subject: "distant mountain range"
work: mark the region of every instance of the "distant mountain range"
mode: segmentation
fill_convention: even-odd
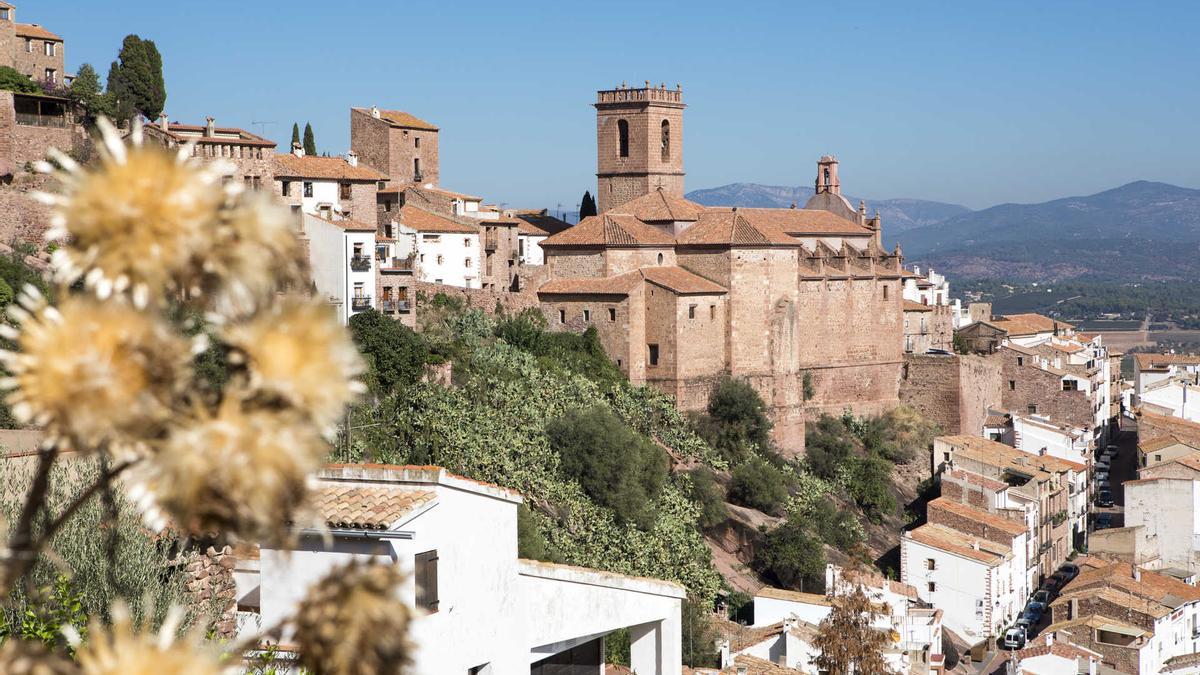
[[[759,185],[751,183],[736,183],[715,188],[696,190],[684,195],[690,200],[706,206],[726,206],[787,208],[794,204],[801,208],[813,194],[813,188]],[[959,205],[915,199],[900,199],[876,200],[866,199],[870,215],[878,209],[888,232],[896,233],[936,223],[951,217],[970,212],[968,208]],[[851,204],[857,207],[860,198],[846,195]]]
[[[1002,204],[975,212],[957,205],[912,199],[867,200],[868,211],[880,210],[887,245],[899,240],[908,262],[926,264],[955,278],[998,278],[1033,281],[1077,279],[1120,281],[1190,279],[1200,278],[1200,190],[1147,181],[1139,181],[1092,195],[1059,199],[1037,204]],[[788,207],[793,201],[802,206],[812,192],[811,188],[793,188],[744,184],[736,184],[688,193],[688,198],[707,205]]]

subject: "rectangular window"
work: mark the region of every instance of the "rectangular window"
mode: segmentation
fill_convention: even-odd
[[[1023,356],[1018,356],[1017,359],[1017,365],[1019,366],[1023,366],[1024,362]]]
[[[56,50],[56,46],[54,42],[46,41],[44,44],[44,54],[47,56],[55,56]]]
[[[10,10],[7,8],[0,8],[0,20],[4,20],[6,21],[10,19]]]
[[[347,200],[351,199],[351,183],[339,183],[339,200]]]
[[[710,305],[710,320],[715,320],[716,316],[716,305],[714,304],[715,305]]]
[[[1077,382],[1073,380],[1062,380],[1062,391],[1074,391],[1078,390],[1077,386]]]
[[[585,322],[590,322],[590,310],[588,309],[584,309],[583,312],[583,317]]]
[[[926,569],[931,571],[936,570],[936,560],[931,558],[926,560]]]
[[[1008,382],[1008,386],[1010,391],[1015,391],[1015,387],[1016,383],[1015,380],[1009,380]]]
[[[417,607],[426,609],[431,612],[438,611],[439,600],[438,589],[438,557],[437,550],[415,554],[414,574],[416,585],[416,603]]]
[[[936,592],[936,582],[928,582],[927,586],[930,593]]]
[[[420,148],[420,137],[418,136],[414,136],[414,147],[416,148]]]
[[[313,183],[308,181],[307,181],[303,183],[303,196],[306,198],[313,198]]]
[[[658,365],[659,357],[659,344],[648,344],[648,353],[649,365],[654,366]]]
[[[1037,405],[1035,404],[1030,404],[1027,406],[1027,410],[1028,414],[1037,414]]]
[[[696,309],[697,305],[690,305],[688,310],[689,314],[689,319],[695,319]]]
[[[27,38],[25,42],[25,50],[28,54],[33,52],[33,42],[31,38]]]
[[[888,300],[888,287],[889,286],[885,285],[882,288],[882,296],[884,300]]]
[[[565,310],[560,309],[558,312],[559,320],[560,324],[565,324],[565,320],[566,316]]]
[[[47,68],[49,69],[45,69],[45,78],[44,78],[47,82],[56,83],[57,81],[57,74],[55,69],[51,69]]]
[[[615,308],[609,308],[608,311],[609,320],[611,321],[615,321],[616,319],[616,315],[617,313]]]
[[[281,194],[284,196],[291,196],[291,181],[281,181]]]

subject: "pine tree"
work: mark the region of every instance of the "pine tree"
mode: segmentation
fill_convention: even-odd
[[[317,156],[318,154],[313,131],[310,123],[306,123],[304,131],[303,142],[304,152],[306,156]]]
[[[585,193],[581,201],[579,213],[579,219],[581,220],[587,217],[597,215],[597,208],[595,200],[588,190]]]
[[[115,94],[117,115],[126,120],[138,112],[150,120],[158,119],[165,105],[166,95],[161,56],[153,40],[143,40],[136,35],[128,35],[123,41],[117,60],[110,71],[109,90]]]
[[[292,131],[291,143],[289,147],[289,151],[293,148],[300,143],[300,134],[299,130],[298,123],[294,123]]]
[[[872,602],[860,585],[850,593],[835,596],[831,603],[831,613],[820,623],[813,645],[821,654],[813,661],[817,667],[834,675],[850,675],[854,673],[877,673],[881,675],[890,675],[894,673],[884,660],[883,653],[889,645],[889,634],[873,628],[876,618],[882,615],[879,606]]]
[[[85,119],[90,122],[101,116],[112,116],[114,112],[111,97],[103,92],[97,71],[90,64],[84,63],[80,67],[69,89],[69,95],[74,102],[83,108]]]

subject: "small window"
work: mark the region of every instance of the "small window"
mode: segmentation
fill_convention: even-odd
[[[416,585],[416,606],[432,612],[438,611],[439,602],[438,589],[438,555],[436,550],[415,554],[414,574]]]
[[[661,124],[661,161],[665,163],[670,161],[671,154],[670,145],[670,125],[669,121],[664,119]]]
[[[1023,366],[1024,364],[1024,360],[1023,356],[1018,356],[1017,359],[1017,365],[1019,366]]]
[[[936,582],[928,582],[927,586],[930,593],[936,592]]]
[[[25,51],[28,53],[33,53],[33,40],[29,38],[26,38],[25,45]]]
[[[930,559],[926,559],[926,569],[931,571],[936,570],[936,560],[932,558],[928,558]]]
[[[889,291],[887,285],[883,285],[882,288],[882,299],[887,300],[889,296],[888,295]]]
[[[414,135],[414,147],[419,149],[420,147],[420,137]]]
[[[420,158],[414,158],[413,162],[414,170],[414,178],[419,180],[421,177]]]
[[[689,319],[695,319],[696,311],[696,305],[690,305],[689,308]]]
[[[657,264],[662,265],[664,261],[664,256],[661,252],[657,256]]]
[[[339,183],[339,200],[347,200],[351,199],[351,183]]]
[[[281,192],[282,196],[291,196],[291,181],[281,181]]]
[[[423,253],[419,255],[419,262],[423,264],[425,261],[425,254]]]
[[[465,258],[464,263],[465,267],[468,269],[472,268],[473,262],[474,261],[470,258]]]
[[[10,10],[7,8],[0,8],[0,19],[5,21],[10,20]]]
[[[44,44],[44,54],[47,56],[55,56],[56,52],[56,46],[54,42],[46,41]]]
[[[306,198],[313,198],[313,183],[308,181],[307,181],[303,183],[303,196]]]
[[[565,324],[566,316],[565,310],[558,310],[559,322],[561,324]]]
[[[470,237],[464,237],[464,246],[469,247],[471,246],[472,241]]]
[[[659,357],[659,344],[648,344],[648,351],[649,365],[654,366],[658,365]]]
[[[1062,380],[1062,391],[1078,391],[1078,383],[1074,380]]]
[[[717,309],[715,304],[711,305],[710,306],[710,320],[715,320],[716,316],[716,309]]]
[[[629,126],[627,120],[621,119],[618,122],[618,147],[619,157],[629,157]]]
[[[436,258],[436,264],[441,265],[442,265],[444,261],[444,257],[443,256],[439,254]]]
[[[391,200],[384,200],[383,205],[385,213],[386,212],[390,212],[392,209],[392,204]]]
[[[948,452],[944,452],[944,461],[946,462],[950,462],[951,460],[951,453],[947,451]]]
[[[609,320],[611,321],[615,321],[616,319],[616,315],[617,313],[615,308],[609,308],[608,311]]]
[[[583,312],[583,318],[585,322],[590,322],[590,310],[588,309],[584,309]]]
[[[49,69],[45,69],[45,81],[52,83],[57,83],[57,73],[55,69],[51,69],[47,68]]]
[[[1036,404],[1028,404],[1027,409],[1028,414],[1037,414],[1038,410]]]
[[[1015,384],[1016,384],[1015,380],[1009,380],[1008,382],[1008,386],[1010,391],[1015,391]]]

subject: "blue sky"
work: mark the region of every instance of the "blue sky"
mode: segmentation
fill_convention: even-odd
[[[40,23],[65,37],[68,71],[91,61],[103,76],[127,32],[155,40],[164,57],[170,117],[195,124],[212,114],[220,124],[259,130],[285,147],[293,121],[312,121],[320,149],[338,155],[348,149],[351,105],[405,109],[440,126],[442,185],[518,207],[574,207],[583,191],[595,187],[594,91],[625,81],[682,82],[686,103],[684,142],[688,190],[738,182],[810,185],[820,153],[837,154],[845,191],[874,198],[911,197],[955,202],[974,207],[1092,193],[1141,178],[1200,188],[1200,136],[1197,132],[1200,2],[1057,2],[555,2],[233,1],[125,3],[17,0],[19,21]]]

